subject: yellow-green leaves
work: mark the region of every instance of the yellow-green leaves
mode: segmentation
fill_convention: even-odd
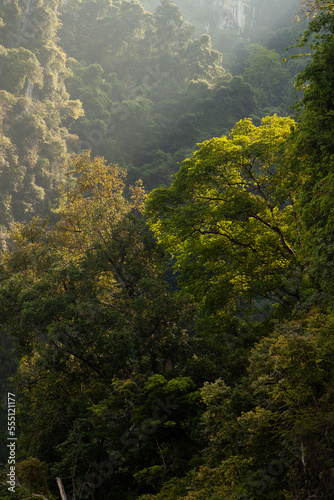
[[[67,167],[68,175],[72,177],[74,185],[70,188],[66,187],[63,191],[59,211],[61,218],[56,230],[58,235],[79,251],[90,247],[97,242],[103,243],[110,237],[112,229],[125,215],[137,210],[141,211],[145,197],[145,192],[140,181],[130,189],[131,195],[130,202],[124,197],[125,177],[125,172],[115,165],[107,165],[103,157],[97,157],[90,161],[90,151],[86,152],[73,158]]]
[[[306,17],[307,19],[311,19],[316,17],[319,13],[324,11],[330,13],[334,12],[334,4],[333,0],[300,0],[300,9],[299,14],[297,17],[297,21],[300,21],[302,17]]]
[[[287,297],[296,297],[299,280],[295,257],[294,240],[293,193],[289,188],[288,161],[290,148],[288,140],[295,122],[289,118],[280,118],[275,116],[262,119],[261,126],[256,127],[249,118],[239,122],[228,137],[214,138],[199,145],[200,149],[190,158],[184,161],[170,188],[154,190],[148,199],[146,213],[151,227],[161,242],[176,258],[176,266],[185,290],[191,292],[200,300],[207,300],[211,293],[221,298],[220,307],[231,305],[236,299],[257,296],[267,297],[283,303]]]

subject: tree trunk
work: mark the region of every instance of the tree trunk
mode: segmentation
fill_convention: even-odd
[[[61,497],[62,500],[67,500],[67,496],[61,479],[60,477],[57,477],[57,482]]]

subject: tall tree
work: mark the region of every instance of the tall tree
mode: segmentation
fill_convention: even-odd
[[[101,476],[99,464],[107,461],[110,467],[120,467],[117,477],[117,488],[108,498],[125,498],[128,487],[136,488],[136,473],[141,487],[149,488],[152,481],[156,488],[168,471],[170,464],[177,461],[173,452],[177,434],[184,446],[192,446],[181,422],[190,417],[190,403],[193,399],[194,385],[188,377],[182,377],[182,367],[189,348],[186,327],[192,310],[186,301],[172,294],[169,286],[162,278],[163,269],[161,257],[153,239],[138,216],[143,207],[144,192],[140,183],[132,188],[128,200],[124,195],[124,172],[115,166],[108,166],[101,157],[90,161],[89,152],[73,159],[69,166],[73,186],[65,188],[59,208],[59,223],[50,228],[45,220],[35,219],[28,225],[18,225],[13,233],[12,246],[2,257],[1,270],[2,323],[14,338],[21,361],[17,381],[23,402],[20,424],[22,435],[20,449],[27,459],[32,456],[46,463],[53,478],[61,476],[67,492],[78,500],[93,492],[96,476],[102,485],[102,495],[110,490],[110,481],[115,482],[115,477]],[[166,414],[160,411],[157,400],[162,406],[167,398],[175,398]],[[131,472],[121,466],[124,460],[134,464]],[[163,424],[173,414],[173,423],[169,428]],[[118,450],[118,458],[111,459],[113,450]]]
[[[245,301],[261,297],[282,305],[292,304],[297,299],[302,273],[297,257],[298,243],[294,230],[294,194],[288,180],[290,175],[287,164],[290,149],[285,145],[295,123],[291,119],[274,117],[263,118],[261,126],[255,127],[249,119],[239,122],[228,137],[215,138],[200,145],[200,149],[191,158],[184,161],[171,187],[154,190],[148,198],[147,215],[151,227],[165,247],[176,259],[176,269],[180,275],[179,280],[184,289],[194,294],[205,306],[205,310],[214,314],[226,308],[235,307],[239,299]]]
[[[299,210],[301,218],[305,252],[304,257],[306,263],[320,284],[325,295],[332,294],[330,283],[332,279],[331,261],[333,256],[332,251],[333,204],[331,194],[333,190],[333,155],[334,151],[333,138],[333,130],[334,95],[332,59],[334,52],[333,36],[334,30],[334,13],[331,7],[333,2],[315,2],[318,9],[316,17],[311,21],[300,43],[303,48],[309,43],[313,53],[304,71],[298,76],[297,83],[298,88],[304,92],[297,106],[298,114],[298,132],[296,137],[297,151],[304,153],[299,155],[299,169],[296,165],[294,170],[300,186],[300,193],[298,199]]]
[[[56,44],[56,38],[58,23],[58,2],[21,2],[13,1],[2,6],[3,25],[0,29],[0,51],[1,127],[1,155],[3,159],[0,173],[2,180],[2,198],[1,223],[5,229],[12,220],[26,220],[35,214],[48,210],[55,194],[54,184],[59,175],[58,168],[67,157],[67,149],[70,143],[75,141],[75,136],[71,135],[64,125],[73,122],[82,112],[80,101],[71,101],[63,83],[70,73],[66,66],[66,56]]]

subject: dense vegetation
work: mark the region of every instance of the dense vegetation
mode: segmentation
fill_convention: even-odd
[[[197,35],[173,2],[162,0],[152,15],[137,0],[0,1],[0,217],[1,239],[0,273],[1,375],[1,474],[0,495],[3,500],[21,500],[29,498],[91,500],[297,500],[334,498],[334,424],[333,195],[333,64],[334,5],[331,0],[301,1],[305,24],[281,24],[249,41],[223,30],[215,34],[215,50],[208,34]],[[7,391],[17,394],[16,492],[8,491]],[[294,44],[300,30],[305,30],[287,63],[282,62],[286,46]],[[293,110],[293,88],[301,90]]]

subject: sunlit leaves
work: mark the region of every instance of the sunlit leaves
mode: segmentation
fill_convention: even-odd
[[[238,123],[229,137],[215,138],[202,144],[193,157],[184,161],[170,189],[156,189],[148,198],[147,213],[151,226],[160,240],[177,259],[177,266],[184,288],[207,301],[211,293],[219,295],[222,308],[238,297],[262,296],[282,298],[297,293],[298,281],[298,272],[292,270],[295,266],[295,251],[293,247],[293,207],[294,195],[288,183],[286,142],[294,125],[291,119],[274,117],[263,119],[261,127],[255,127],[249,119]],[[288,276],[295,276],[296,282],[289,282]]]
[[[305,46],[308,42],[314,52],[306,67],[299,75],[297,79],[297,86],[303,89],[303,95],[297,104],[299,126],[295,140],[296,147],[298,151],[299,161],[295,166],[294,171],[298,176],[299,190],[300,194],[298,198],[301,227],[301,238],[303,242],[305,261],[309,267],[311,279],[318,284],[318,290],[323,290],[323,297],[331,301],[331,286],[332,276],[331,264],[332,256],[332,208],[331,195],[333,183],[333,116],[334,110],[333,89],[333,67],[332,62],[334,50],[333,37],[334,27],[333,2],[316,2],[315,4],[319,9],[315,18],[311,20],[307,29],[304,34],[300,45]]]
[[[68,175],[76,176],[76,182],[73,188],[66,188],[60,204],[59,212],[61,216],[61,220],[58,225],[58,231],[65,239],[70,238],[71,244],[83,250],[97,241],[104,242],[111,236],[110,229],[128,213],[132,211],[142,209],[145,193],[139,180],[131,190],[132,194],[132,201],[126,201],[123,193],[125,185],[125,172],[114,166],[107,165],[103,158],[95,158],[91,164],[89,151],[82,155],[75,157],[68,166]]]
[[[333,13],[334,11],[334,5],[333,0],[300,0],[299,10],[299,14],[297,20],[299,21],[301,17],[305,17],[309,19],[315,18],[320,12]]]

